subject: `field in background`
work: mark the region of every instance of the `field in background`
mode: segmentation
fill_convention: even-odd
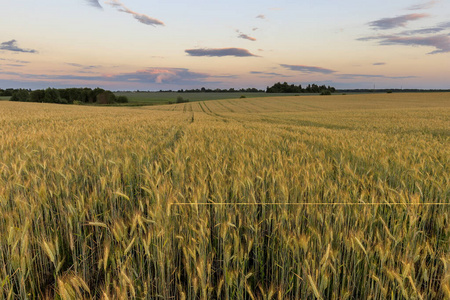
[[[265,97],[281,96],[285,96],[288,94],[277,94],[255,93],[245,93],[247,92],[239,93],[240,92],[232,93],[201,93],[203,92],[195,93],[188,93],[166,92],[115,92],[114,94],[117,96],[127,96],[130,104],[141,105],[150,105],[167,104],[171,102],[175,103],[178,97],[180,96],[187,99],[191,102],[212,100],[225,99],[236,99],[245,96],[246,98]]]
[[[0,298],[68,298],[260,299],[447,299],[450,294],[450,93],[430,94],[396,94],[262,98],[209,101],[159,106],[133,107],[100,107],[0,102]]]
[[[8,96],[0,96],[0,101],[10,100],[9,99],[11,98]]]

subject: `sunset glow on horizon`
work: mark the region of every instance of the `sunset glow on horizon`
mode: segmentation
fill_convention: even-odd
[[[164,1],[112,0],[74,0],[68,1],[32,0],[14,1],[8,0],[0,12],[0,88],[93,87],[99,86],[113,90],[159,90],[199,88],[243,88],[250,87],[263,88],[279,81],[305,85],[311,83],[330,85],[339,88],[397,88],[450,89],[450,1],[357,1],[353,0],[339,1],[324,0],[312,1],[271,0],[252,1],[191,1],[169,0]]]

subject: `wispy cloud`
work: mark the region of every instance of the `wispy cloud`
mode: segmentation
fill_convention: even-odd
[[[450,52],[450,35],[434,35],[436,36],[420,37],[396,37],[396,36],[383,39],[380,43],[384,45],[399,45],[420,46],[428,46],[437,48],[428,54],[434,54]]]
[[[202,56],[215,57],[232,56],[241,57],[258,56],[249,52],[249,50],[241,48],[203,48],[199,49],[188,49],[184,51],[189,54],[191,56]]]
[[[239,33],[238,38],[244,39],[252,41],[256,41],[256,38],[250,36],[239,31],[236,31]]]
[[[76,63],[65,63],[65,64],[73,67],[77,69],[76,70],[75,72],[79,73],[90,74],[99,74],[99,70],[98,69],[102,66],[94,65],[84,65]]]
[[[450,28],[450,22],[445,22],[447,23],[441,23],[437,26],[442,27],[448,29]]]
[[[4,66],[17,67],[22,67],[26,65],[21,64],[7,64]]]
[[[33,53],[38,53],[38,51],[33,49],[26,49],[18,47],[17,41],[14,39],[9,41],[8,41],[0,44],[0,50],[12,51],[14,52]]]
[[[438,33],[446,30],[450,29],[450,22],[446,23],[441,23],[433,27],[425,28],[420,29],[403,31],[397,34],[400,35],[405,35],[409,36],[413,35],[432,34]]]
[[[370,36],[362,37],[355,40],[360,41],[366,41],[379,40],[386,39],[392,37],[396,37],[393,35],[373,35],[375,36]]]
[[[157,19],[147,16],[148,15],[138,13],[129,9],[123,5],[120,1],[116,0],[109,0],[104,3],[108,4],[113,7],[122,12],[124,12],[130,14],[137,20],[142,23],[146,25],[156,26],[157,25],[164,26],[163,22]]]
[[[209,77],[214,78],[219,78],[234,79],[239,78],[239,76],[238,75],[234,75],[231,74],[227,75],[212,75]]]
[[[86,70],[90,70],[93,69],[98,68],[101,66],[95,65],[84,65],[76,63],[66,63],[66,65],[67,65],[79,68]]]
[[[407,36],[389,35],[371,36],[358,39],[358,40],[363,41],[378,40],[379,45],[395,45],[418,46],[424,46],[433,47],[437,49],[427,54],[432,54],[445,53],[450,52],[450,35],[442,34],[441,35],[425,36]]]
[[[8,61],[17,63],[22,64],[27,64],[31,62],[27,61],[19,60],[12,59],[0,58],[0,61]]]
[[[265,72],[255,71],[251,71],[250,74],[260,75],[264,77],[292,77],[290,76],[278,73],[272,72]]]
[[[295,65],[281,64],[279,65],[290,70],[295,71],[299,71],[305,73],[312,73],[331,74],[337,72],[333,70],[320,67],[313,66]]]
[[[74,63],[65,63],[68,65],[76,67],[84,67],[80,64]]]
[[[102,7],[99,2],[98,0],[86,0],[90,6],[96,7],[97,8],[102,9]]]
[[[425,28],[421,29],[404,31],[399,33],[399,35],[404,35],[408,36],[415,35],[428,34],[432,34],[440,32],[446,29],[442,27],[432,27],[430,28]]]
[[[338,74],[337,76],[342,79],[346,79],[365,78],[373,78],[392,79],[404,79],[417,78],[417,76],[389,76],[381,75],[363,74]]]
[[[433,6],[439,2],[440,1],[432,0],[427,2],[415,5],[413,5],[407,8],[409,10],[419,10],[432,8]]]
[[[382,62],[377,62],[372,64],[375,66],[379,66],[386,65],[386,63]]]
[[[417,20],[428,17],[430,15],[426,14],[407,14],[409,15],[404,15],[392,18],[385,18],[374,21],[369,23],[369,25],[375,29],[385,30],[399,27],[403,27],[405,26],[407,22]]]
[[[262,14],[260,14],[255,17],[261,19],[266,19],[266,16]]]

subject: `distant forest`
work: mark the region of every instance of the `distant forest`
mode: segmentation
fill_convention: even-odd
[[[90,88],[74,88],[60,89],[48,88],[44,90],[35,90],[33,91],[25,89],[14,89],[0,90],[0,96],[11,96],[10,101],[31,102],[51,103],[68,104],[77,104],[88,103],[105,104],[124,103],[128,103],[128,98],[125,96],[121,96],[117,97],[110,91],[99,88],[92,89]]]
[[[337,90],[333,87],[329,86],[328,87],[324,85],[319,86],[315,84],[310,84],[305,88],[304,88],[300,85],[297,86],[293,84],[290,84],[290,85],[286,82],[282,83],[278,82],[279,83],[275,83],[272,87],[267,87],[266,92],[269,93],[313,93],[330,94],[335,92]]]

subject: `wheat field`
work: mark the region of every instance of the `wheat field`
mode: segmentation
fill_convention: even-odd
[[[0,299],[379,299],[450,299],[450,93],[400,94],[315,96],[236,99],[147,107],[96,107],[27,103],[0,102]]]

